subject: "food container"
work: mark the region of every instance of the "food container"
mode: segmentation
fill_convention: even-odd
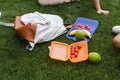
[[[99,23],[97,20],[90,19],[81,17],[79,17],[75,22],[73,26],[73,28],[72,28],[67,32],[66,36],[67,38],[72,40],[75,41],[81,41],[74,36],[71,36],[69,35],[72,30],[86,30],[85,28],[78,28],[75,26],[79,24],[83,26],[87,25],[91,28],[88,30],[87,31],[91,32],[90,33],[92,37],[94,33],[98,27]],[[84,40],[87,40],[85,41],[89,42],[91,38],[87,37],[85,37]]]
[[[57,60],[64,61],[70,60],[72,63],[75,63],[84,61],[88,59],[88,48],[87,41],[82,41],[73,43],[69,45],[65,43],[54,41],[52,41],[51,44],[51,46],[49,46],[49,50],[50,50],[49,54],[50,58]],[[76,54],[77,53],[77,55],[73,55]]]

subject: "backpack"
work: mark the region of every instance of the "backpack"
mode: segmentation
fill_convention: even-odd
[[[29,51],[33,50],[34,47],[36,43],[40,43],[45,42],[52,40],[61,35],[67,32],[67,30],[64,25],[63,23],[63,19],[57,15],[48,14],[44,14],[37,12],[33,12],[35,13],[31,13],[25,14],[21,16],[16,16],[14,24],[14,28],[16,32],[20,37],[29,42],[29,43],[26,47],[26,49],[31,50]]]

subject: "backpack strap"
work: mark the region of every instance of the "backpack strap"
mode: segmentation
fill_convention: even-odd
[[[66,28],[72,28],[73,26],[74,25],[70,23],[66,23],[64,24]]]

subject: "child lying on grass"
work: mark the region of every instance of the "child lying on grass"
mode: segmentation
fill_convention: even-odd
[[[56,4],[68,3],[68,2],[72,2],[75,1],[75,0],[38,0],[39,3],[40,3],[40,5],[56,5]],[[109,14],[109,11],[101,9],[100,2],[99,0],[94,0],[94,5],[95,5],[95,7],[98,14],[105,14],[106,15]],[[77,0],[76,0],[77,1]]]

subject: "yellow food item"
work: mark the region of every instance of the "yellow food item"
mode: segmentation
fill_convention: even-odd
[[[77,30],[72,30],[69,35],[71,36],[75,35],[75,34]]]
[[[83,31],[85,32],[87,37],[91,38],[92,37],[90,32],[86,30]]]

